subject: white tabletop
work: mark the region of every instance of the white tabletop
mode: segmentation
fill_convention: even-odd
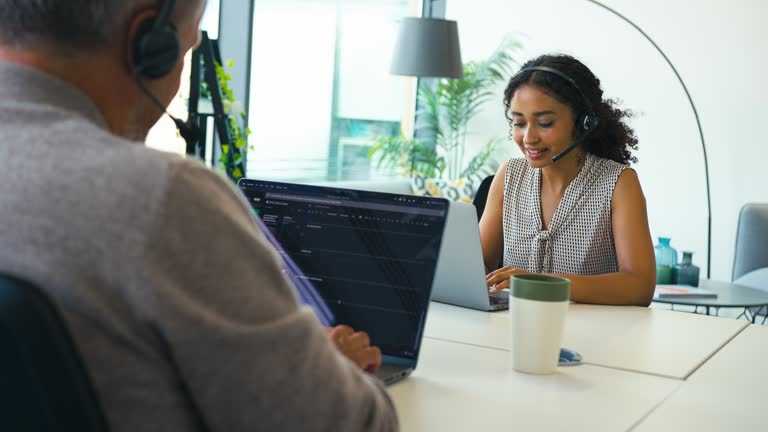
[[[563,346],[579,352],[583,356],[584,363],[675,378],[684,379],[746,326],[749,322],[658,309],[570,304],[567,317]],[[509,311],[485,312],[433,302],[430,305],[425,333],[428,337],[506,350],[510,349]]]
[[[654,376],[588,365],[559,368],[557,375],[529,375],[511,370],[508,351],[424,338],[418,367],[412,376],[388,388],[399,413],[402,431],[458,431],[481,430],[491,428],[518,431],[565,430],[616,431],[629,429],[681,385],[681,381]]]
[[[637,431],[680,430],[711,431],[734,430],[765,430],[768,426],[768,412],[766,408],[765,393],[768,388],[768,327],[764,326],[750,325],[725,346],[687,379],[674,394],[654,411],[638,426]]]

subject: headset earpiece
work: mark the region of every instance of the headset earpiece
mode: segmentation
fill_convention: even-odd
[[[582,134],[588,134],[594,130],[599,124],[599,119],[593,115],[589,113],[583,115],[583,121],[581,122],[581,126],[583,129]]]
[[[176,30],[170,21],[170,13],[173,8],[174,0],[166,0],[156,17],[147,18],[140,23],[133,41],[133,61],[139,79],[159,79],[171,72],[177,64],[180,54],[180,44]]]

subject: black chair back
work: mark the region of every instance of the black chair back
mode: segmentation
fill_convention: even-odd
[[[482,216],[488,196],[489,190],[494,177],[493,175],[487,177],[483,180],[479,186],[474,198],[473,203],[477,211],[478,223]]]
[[[99,432],[108,430],[108,425],[89,377],[64,322],[47,296],[35,286],[17,279],[0,275],[0,431],[24,432],[29,431],[60,431]]]

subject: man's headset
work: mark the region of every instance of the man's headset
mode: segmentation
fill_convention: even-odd
[[[579,135],[574,141],[574,143],[562,152],[552,158],[552,161],[555,162],[561,159],[581,144],[586,138],[599,124],[599,120],[593,110],[589,100],[573,79],[564,73],[556,69],[544,66],[531,66],[521,70],[518,75],[528,71],[542,71],[554,74],[560,77],[566,81],[576,89],[585,104],[586,108],[585,112],[581,114],[575,123],[576,127],[580,129]]]
[[[140,87],[159,108],[173,120],[180,134],[187,143],[187,149],[195,145],[200,137],[200,130],[195,124],[189,121],[185,123],[169,114],[164,104],[153,95],[146,86],[145,81],[162,78],[174,69],[180,56],[180,44],[177,32],[170,20],[176,0],[165,0],[162,5],[157,15],[146,19],[140,23],[132,44],[132,58],[136,73],[136,79]]]

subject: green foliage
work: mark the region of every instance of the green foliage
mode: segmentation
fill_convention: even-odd
[[[220,169],[228,175],[234,181],[236,182],[245,175],[238,167],[242,162],[247,149],[247,138],[251,133],[250,129],[245,126],[246,113],[239,103],[236,99],[234,93],[229,84],[232,78],[231,74],[227,72],[221,64],[215,61],[215,71],[221,89],[223,102],[227,113],[227,125],[232,145],[222,145],[219,161],[221,165]],[[227,64],[230,69],[234,66],[233,60],[229,60]],[[250,149],[254,149],[251,145]]]
[[[371,148],[368,155],[372,159],[376,154],[376,168],[399,169],[400,176],[408,176],[412,172],[418,172],[430,177],[442,177],[446,164],[445,158],[437,154],[436,148],[423,145],[412,139],[408,139],[401,136],[380,136],[375,139],[375,144]]]
[[[496,163],[492,158],[493,152],[501,140],[492,139],[462,168],[467,137],[467,126],[470,120],[479,113],[483,105],[492,99],[500,99],[500,95],[494,93],[491,88],[510,77],[513,64],[517,64],[513,56],[521,47],[519,42],[508,37],[486,60],[466,62],[463,67],[464,75],[463,79],[441,79],[432,85],[420,85],[418,91],[419,108],[416,127],[417,136],[428,138],[411,139],[403,136],[395,137],[378,137],[368,156],[376,161],[376,167],[396,168],[407,175],[415,171],[429,177],[439,177],[449,179],[486,175],[495,172]]]

